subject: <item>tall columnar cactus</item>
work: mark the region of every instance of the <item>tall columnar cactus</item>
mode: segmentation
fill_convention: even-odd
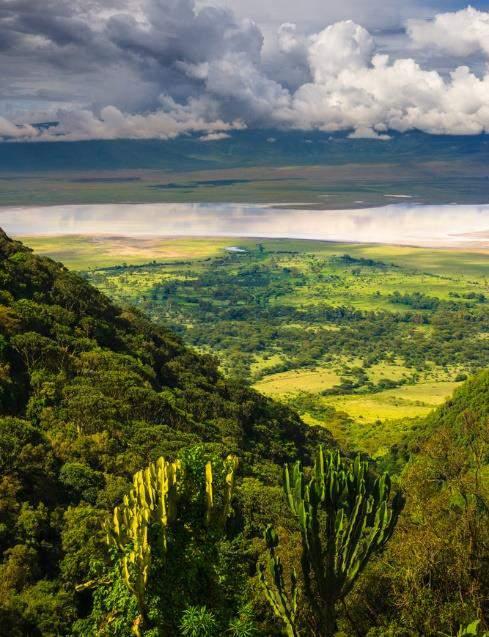
[[[296,618],[297,614],[297,579],[295,571],[292,572],[291,577],[290,593],[286,594],[286,586],[283,573],[283,567],[280,559],[276,554],[275,550],[279,542],[277,534],[269,524],[264,533],[264,537],[269,554],[268,561],[268,570],[272,584],[269,584],[265,573],[267,568],[262,564],[259,565],[258,577],[263,587],[265,595],[275,614],[284,624],[287,637],[297,637],[299,634],[297,628]]]
[[[151,546],[148,534],[150,526],[157,523],[162,552],[166,553],[167,543],[167,527],[175,519],[178,495],[178,483],[182,478],[183,471],[179,462],[169,463],[162,457],[133,476],[133,487],[120,506],[115,507],[112,518],[106,525],[108,544],[116,547],[120,553],[120,560],[122,575],[126,585],[136,598],[140,614],[133,626],[133,632],[139,636],[145,616],[145,607],[144,600],[151,562]]]
[[[124,497],[122,504],[114,509],[112,518],[107,521],[106,527],[108,544],[115,547],[119,553],[122,576],[127,587],[135,596],[139,610],[139,615],[133,625],[133,632],[139,637],[145,620],[145,595],[151,567],[151,547],[150,528],[154,539],[156,529],[157,540],[160,546],[160,555],[165,555],[168,548],[168,528],[178,519],[178,502],[184,490],[185,470],[180,462],[168,462],[162,457],[134,475],[132,488],[128,495]],[[226,476],[222,505],[217,506],[214,500],[213,487],[213,471],[211,461],[205,465],[205,525],[223,528],[230,511],[234,476],[239,460],[231,455],[225,460]]]
[[[214,507],[213,479],[212,465],[211,462],[207,462],[205,468],[205,481],[206,503],[206,518],[205,520],[208,527],[211,524]]]
[[[289,507],[298,520],[302,537],[302,568],[305,594],[315,618],[318,636],[329,637],[336,631],[336,603],[348,594],[372,555],[382,549],[394,531],[404,501],[398,493],[390,503],[391,486],[389,476],[385,474],[375,479],[369,475],[367,463],[357,456],[351,466],[336,452],[325,452],[319,447],[311,474],[307,478],[299,462],[285,468],[284,487]]]
[[[234,487],[235,475],[238,467],[239,461],[237,457],[233,455],[228,455],[225,462],[224,490],[221,501],[217,505],[214,495],[214,481],[212,463],[207,461],[205,468],[205,483],[206,503],[205,522],[206,526],[216,528],[222,530],[231,511],[231,503]]]

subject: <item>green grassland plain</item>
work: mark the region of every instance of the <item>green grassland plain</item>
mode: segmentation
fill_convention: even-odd
[[[422,248],[417,247],[376,244],[344,243],[298,239],[225,238],[221,237],[159,237],[155,238],[94,235],[62,235],[58,236],[25,235],[18,237],[39,254],[61,261],[69,268],[82,271],[96,268],[115,266],[125,263],[129,265],[143,265],[153,261],[170,262],[181,259],[189,261],[222,256],[226,247],[237,245],[245,249],[253,249],[262,242],[269,254],[292,253],[296,255],[312,255],[324,257],[347,253],[358,258],[381,260],[406,269],[412,268],[418,272],[465,279],[472,277],[479,282],[489,280],[489,249],[476,248],[471,250]]]
[[[488,201],[489,185],[488,161],[489,143],[487,135],[459,136],[429,135],[414,130],[401,135],[391,130],[388,140],[350,139],[347,133],[333,133],[322,131],[246,129],[232,132],[227,138],[212,142],[203,142],[198,135],[182,135],[172,140],[107,140],[42,144],[22,143],[6,144],[0,147],[0,205],[53,205],[57,204],[183,202],[291,203],[331,209],[383,205],[392,194],[404,194],[421,203],[483,203]]]
[[[247,203],[305,205],[322,209],[335,209],[377,206],[400,201],[392,195],[401,194],[416,203],[446,204],[454,202],[463,203],[481,203],[488,199],[487,163],[429,160],[392,163],[345,163],[341,165],[295,165],[248,167],[185,171],[135,169],[88,171],[71,171],[11,173],[2,171],[0,181],[0,206],[126,203]]]
[[[119,303],[133,305],[148,313],[153,319],[170,325],[199,350],[217,353],[225,373],[247,379],[258,391],[293,405],[307,422],[326,425],[345,446],[381,457],[392,444],[398,444],[434,406],[442,403],[468,374],[489,364],[489,252],[290,240],[203,238],[45,237],[21,237],[39,253],[59,259],[69,267],[80,271],[95,285]],[[225,249],[237,245],[246,252],[233,254]]]

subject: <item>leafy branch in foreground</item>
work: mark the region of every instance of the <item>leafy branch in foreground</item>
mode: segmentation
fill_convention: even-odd
[[[387,473],[374,479],[369,475],[368,464],[358,456],[351,465],[344,460],[338,452],[326,452],[320,447],[317,452],[314,466],[308,478],[299,462],[285,468],[284,489],[290,509],[299,522],[302,539],[302,553],[301,562],[305,597],[312,613],[312,634],[322,637],[330,637],[337,629],[336,604],[348,594],[373,554],[379,552],[391,537],[403,505],[403,498],[398,493],[390,503],[391,483]],[[269,528],[265,531],[272,582],[267,581],[262,568],[260,577],[266,596],[274,611],[284,623],[286,634],[291,637],[298,635],[298,625],[296,615],[296,583],[293,575],[290,594],[286,591],[281,565],[274,552],[279,542],[273,531]]]

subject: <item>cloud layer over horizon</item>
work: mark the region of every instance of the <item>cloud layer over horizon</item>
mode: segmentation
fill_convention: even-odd
[[[470,7],[432,15],[430,19],[420,10],[415,18],[402,15],[402,3],[392,2],[397,12],[387,16],[382,28],[370,24],[370,31],[354,20],[341,20],[313,29],[291,22],[261,25],[236,13],[228,6],[183,0],[44,0],[40,8],[38,0],[0,0],[0,138],[35,141],[134,138],[172,138],[185,133],[197,133],[204,142],[226,138],[232,130],[248,127],[289,128],[350,131],[351,137],[386,139],[390,130],[401,131],[416,129],[435,134],[474,134],[489,132],[489,12]],[[42,121],[58,121],[58,126],[40,130],[31,124]]]

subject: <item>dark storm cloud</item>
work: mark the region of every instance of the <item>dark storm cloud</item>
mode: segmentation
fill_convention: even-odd
[[[159,0],[0,0],[0,104],[5,112],[18,112],[17,121],[39,121],[44,116],[58,119],[65,139],[129,136],[172,136],[196,129],[209,133],[206,139],[217,139],[233,127],[247,125],[355,130],[354,135],[383,138],[387,129],[405,130],[414,127],[433,132],[479,132],[489,127],[489,114],[485,106],[489,96],[489,79],[479,62],[489,57],[489,13],[474,9],[436,15],[418,1],[348,0],[332,5],[319,0],[273,2],[257,0]],[[46,138],[31,128],[18,129],[4,118],[0,123],[0,136]],[[248,17],[247,10],[260,19],[260,26]],[[390,60],[383,53],[394,54]]]
[[[134,89],[143,93],[139,102],[147,108],[155,107],[159,93],[167,92],[180,99],[195,95],[196,87],[203,80],[198,65],[223,57],[229,53],[241,53],[253,64],[258,63],[263,39],[262,33],[252,21],[246,20],[238,23],[229,9],[208,6],[196,14],[193,0],[153,0],[140,5],[136,18],[133,12],[117,12],[102,18],[95,9],[110,8],[109,3],[68,2],[64,0],[3,0],[0,5],[0,45],[4,55],[0,62],[0,69],[5,79],[15,76],[21,85],[38,68],[37,75],[44,73],[46,84],[52,80],[48,75],[50,66],[56,68],[61,72],[77,74],[86,91],[86,103],[100,103],[100,87],[113,85],[116,77],[131,92],[126,82],[135,83]],[[66,83],[67,94],[71,93],[74,78],[62,78]],[[106,77],[110,67],[111,79],[108,85]],[[84,72],[90,73],[92,77],[83,77]],[[123,98],[120,105],[125,106]]]
[[[143,58],[151,58],[166,67],[179,60],[196,64],[214,59],[232,51],[245,52],[257,63],[262,43],[263,37],[257,26],[250,21],[240,25],[229,10],[212,7],[205,7],[196,15],[194,11],[194,3],[188,0],[177,2],[169,0],[159,0],[147,4],[146,16],[149,23],[148,27],[141,26],[131,15],[117,15],[109,19],[106,31],[108,38],[119,47],[121,51],[130,51]]]

